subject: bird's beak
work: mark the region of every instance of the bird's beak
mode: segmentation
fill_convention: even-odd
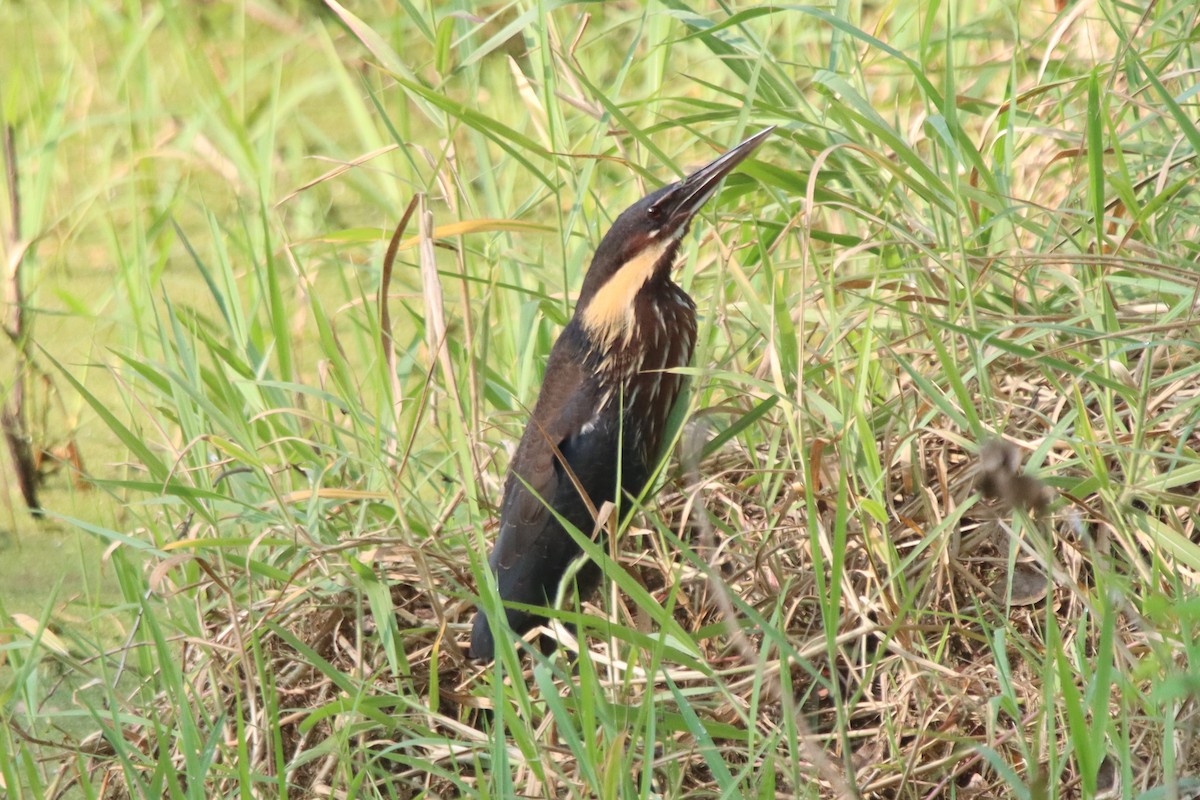
[[[673,232],[682,229],[715,193],[722,179],[751,154],[773,131],[775,126],[770,126],[735,146],[713,161],[685,178],[655,201],[650,210],[664,220],[663,229]]]

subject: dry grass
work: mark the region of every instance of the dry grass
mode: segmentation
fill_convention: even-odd
[[[1038,452],[1037,477],[1057,487],[1051,507],[1035,518],[1009,504],[982,499],[976,444],[945,418],[879,443],[888,470],[888,525],[848,530],[841,565],[842,613],[837,630],[823,630],[817,574],[830,586],[838,503],[858,503],[853,488],[839,500],[837,466],[821,453],[827,442],[784,445],[822,463],[819,486],[804,486],[802,474],[783,475],[783,495],[765,498],[759,476],[762,455],[730,445],[701,463],[691,482],[674,481],[657,499],[656,514],[704,559],[698,562],[636,525],[623,538],[621,564],[691,635],[700,635],[703,670],[665,663],[655,670],[595,637],[587,641],[598,690],[613,702],[636,708],[672,686],[687,692],[691,711],[716,727],[755,728],[763,739],[787,736],[786,714],[823,763],[802,765],[800,774],[770,763],[776,796],[795,796],[797,777],[824,796],[839,796],[837,782],[866,798],[1008,796],[1005,780],[979,751],[983,746],[1036,782],[1054,735],[1050,730],[1064,710],[1047,695],[1045,669],[1058,652],[1096,653],[1102,644],[1095,616],[1113,614],[1111,652],[1131,683],[1113,691],[1151,691],[1153,676],[1136,677],[1145,655],[1161,650],[1162,635],[1127,598],[1096,596],[1096,569],[1137,585],[1154,569],[1156,543],[1110,519],[1113,498],[1068,491],[1084,474],[1075,443],[1056,433],[1066,402],[1036,372],[1012,360],[992,389],[994,401],[1009,410],[1006,435],[1018,457]],[[457,796],[464,785],[473,785],[493,744],[488,684],[492,668],[466,660],[464,635],[473,613],[470,576],[443,552],[415,549],[381,533],[313,553],[304,575],[248,606],[218,603],[182,650],[190,697],[208,718],[224,721],[213,733],[230,745],[243,738],[254,773],[271,774],[276,758],[290,765],[286,781],[307,796],[326,797],[343,748],[325,752],[328,738],[346,739],[354,756],[393,776],[399,796]],[[537,751],[507,750],[520,796],[570,797],[589,794],[577,758],[561,741],[527,662],[525,672]],[[347,557],[377,566],[402,630],[406,665],[401,680],[390,668],[371,612],[357,595],[311,577],[344,574]],[[676,764],[672,786],[650,781],[663,794],[718,795],[706,757],[686,730],[654,743],[626,741],[647,771],[668,758]],[[1194,506],[1198,482],[1147,495],[1122,492],[1118,502],[1196,541]],[[1135,786],[1162,784],[1159,720],[1129,719],[1130,760]],[[1190,702],[1178,712],[1180,774],[1200,771],[1196,708]],[[1173,465],[1162,449],[1200,449],[1196,432],[1185,442],[1165,430],[1143,444],[1150,472],[1169,475]],[[626,598],[614,591],[609,607],[585,609],[646,634],[654,625]],[[269,683],[281,704],[280,732],[265,729],[251,701]],[[712,738],[718,752],[733,768],[745,762],[745,740]],[[222,596],[237,572],[186,586],[188,594]],[[123,735],[143,748],[151,771],[156,744],[144,726],[128,726]],[[1185,363],[1161,357],[1143,365],[1162,384]],[[1161,415],[1196,398],[1195,386],[1182,386],[1158,405]],[[91,769],[121,780],[121,767],[105,751],[91,756]],[[388,719],[429,732],[426,741],[398,741]],[[561,652],[554,692],[569,697],[572,669]],[[1079,796],[1079,778],[1068,765],[1056,796]],[[900,381],[895,402],[919,399],[919,387]],[[356,721],[335,724],[325,713],[335,702]],[[775,628],[768,637],[729,598]],[[1117,458],[1105,462],[1115,488],[1124,483]],[[236,791],[233,775],[209,788],[220,795]],[[735,531],[702,546],[703,530]],[[166,721],[176,712],[165,697],[157,712]],[[1045,643],[1050,616],[1061,641]],[[1088,424],[1101,431],[1106,421],[1096,412]]]

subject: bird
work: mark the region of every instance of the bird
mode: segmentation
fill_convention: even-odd
[[[675,260],[692,220],[718,189],[724,177],[756,150],[773,131],[773,125],[755,134],[681,180],[656,189],[621,213],[601,240],[586,272],[573,315],[551,349],[539,395],[509,467],[502,496],[498,537],[488,562],[505,608],[507,627],[520,636],[546,618],[507,603],[541,606],[554,601],[565,572],[583,553],[559,518],[589,537],[595,527],[594,510],[617,500],[618,490],[636,499],[641,494],[661,458],[667,421],[684,381],[675,369],[690,364],[697,336],[696,305],[690,296],[671,279]],[[470,657],[490,661],[496,657],[496,626],[480,605],[472,624]],[[577,595],[585,598],[600,582],[600,568],[590,560],[575,572]]]

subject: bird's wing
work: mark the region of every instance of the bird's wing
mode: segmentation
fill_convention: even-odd
[[[493,564],[501,570],[508,569],[538,546],[541,538],[549,530],[550,511],[547,504],[554,502],[561,483],[572,480],[562,464],[562,452],[568,440],[577,435],[595,412],[595,391],[585,372],[581,358],[575,358],[571,347],[555,347],[547,367],[547,375],[553,378],[553,385],[544,384],[535,410],[514,456],[501,509],[501,528],[493,557]]]

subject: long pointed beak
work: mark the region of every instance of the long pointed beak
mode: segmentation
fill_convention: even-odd
[[[663,228],[672,231],[684,227],[715,193],[722,179],[751,154],[774,130],[776,126],[770,126],[735,146],[713,161],[688,176],[656,200],[650,211],[664,220]]]

